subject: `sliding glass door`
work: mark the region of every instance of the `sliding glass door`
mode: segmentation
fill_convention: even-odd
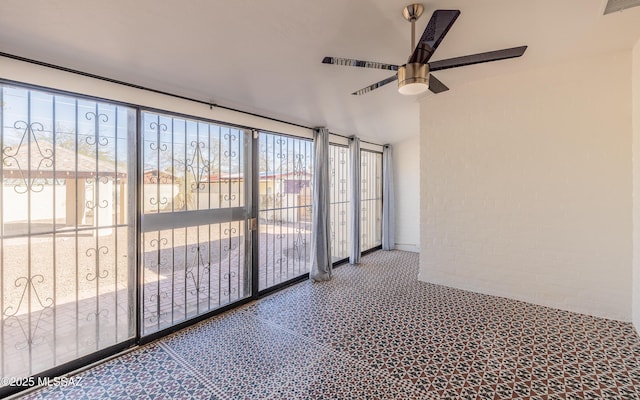
[[[250,132],[203,121],[143,111],[141,121],[143,140],[141,148],[142,160],[142,241],[141,274],[142,286],[140,296],[142,307],[140,319],[143,337],[251,296],[250,253],[250,237],[247,224],[250,218],[251,188],[250,160],[249,156]]]
[[[361,230],[360,234],[361,246],[362,251],[366,251],[374,248],[382,244],[382,153],[365,150],[361,150],[361,172],[360,176],[361,182]]]
[[[136,110],[119,105],[7,85],[0,85],[0,135],[2,184],[0,188],[0,314],[0,376],[5,377],[28,377],[133,338],[135,334],[135,160]]]
[[[258,137],[259,201],[259,257],[258,261],[259,275],[259,289],[264,290],[308,273],[310,268],[311,218],[313,163],[312,165],[313,144],[311,140],[296,138],[264,132],[260,132]]]
[[[331,144],[329,148],[330,193],[330,207],[331,251],[333,262],[339,261],[349,257],[350,241],[351,230],[350,223],[351,213],[350,209],[351,205],[350,186],[350,170],[348,156],[348,147],[339,145]]]

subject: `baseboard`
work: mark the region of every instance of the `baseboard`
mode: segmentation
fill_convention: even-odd
[[[395,245],[395,249],[398,250],[410,252],[419,253],[420,251],[419,247],[417,245],[411,244],[400,244],[396,243]]]

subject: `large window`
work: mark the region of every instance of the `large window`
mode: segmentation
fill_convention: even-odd
[[[143,141],[141,145],[143,157],[142,185],[143,201],[142,229],[143,234],[142,273],[143,286],[141,291],[142,311],[140,318],[143,336],[203,314],[227,304],[243,299],[251,294],[249,266],[246,259],[246,221],[249,216],[246,199],[251,185],[245,180],[245,172],[248,168],[247,133],[239,129],[219,125],[200,120],[181,118],[144,111],[142,115]]]
[[[329,149],[330,196],[330,215],[331,237],[331,254],[334,262],[344,259],[349,257],[350,241],[350,219],[351,215],[350,208],[350,187],[349,176],[350,172],[348,152],[348,148],[345,146],[330,144]]]
[[[361,246],[362,252],[376,247],[382,245],[382,153],[363,150],[361,152],[361,230],[360,234]]]
[[[313,161],[313,141],[264,132],[260,132],[258,141],[259,217],[259,289],[263,290],[308,273],[310,266],[310,253],[312,220],[311,220]]]
[[[136,113],[133,108],[0,84],[0,135],[2,184],[0,188],[0,313],[0,376],[5,377],[24,377],[36,374],[134,337],[135,333],[135,235],[133,230],[135,213],[132,179],[135,175],[135,161],[130,158],[135,152]]]

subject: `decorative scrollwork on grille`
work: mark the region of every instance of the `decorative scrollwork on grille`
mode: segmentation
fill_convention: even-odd
[[[107,114],[101,113],[96,114],[95,112],[90,111],[85,114],[85,118],[88,120],[91,120],[95,118],[96,120],[100,120],[104,123],[108,122],[109,119]]]
[[[157,247],[162,246],[168,244],[168,242],[167,238],[163,238],[165,237],[158,239],[151,239],[149,243],[151,247]]]
[[[207,145],[203,142],[192,141],[190,144],[195,150],[191,159],[186,161],[185,165],[190,171],[193,178],[193,182],[191,185],[192,190],[203,190],[205,187],[204,179],[209,177],[210,167],[210,161],[205,158],[202,151]]]
[[[50,297],[43,297],[41,291],[38,286],[43,285],[45,280],[44,275],[37,274],[30,277],[19,277],[14,282],[14,286],[19,289],[22,289],[16,305],[10,305],[3,310],[3,316],[5,320],[5,324],[14,326],[18,325],[24,336],[24,341],[17,342],[15,347],[18,351],[43,341],[45,337],[36,335],[40,329],[40,323],[45,313],[53,309],[54,305],[54,300]],[[25,305],[29,311],[29,321],[25,321],[19,317],[19,313]],[[31,293],[31,304],[24,301],[27,296],[27,292]],[[35,315],[31,310],[35,306],[41,308]],[[35,305],[33,300],[35,297]]]
[[[100,146],[105,146],[109,144],[109,142],[108,138],[103,136],[96,139],[96,136],[86,136],[85,141],[88,145],[93,146],[97,145]]]
[[[229,243],[222,246],[222,250],[224,253],[228,253],[236,250],[238,247],[237,243],[229,241]]]
[[[160,321],[160,317],[168,315],[168,311],[164,311],[160,312],[160,305],[161,299],[167,299],[169,296],[167,291],[162,291],[150,295],[148,299],[149,303],[153,304],[155,306],[145,306],[145,315],[149,315],[147,319],[150,323],[156,323]]]
[[[90,200],[85,201],[85,208],[89,210],[93,210],[97,208],[103,209],[109,207],[109,201],[105,199],[101,201],[95,201],[92,199],[88,199]],[[105,176],[101,176],[97,175],[99,176],[95,176],[91,179],[86,180],[86,185],[94,186],[94,191],[93,189],[94,196],[98,197],[98,193],[95,189],[99,183],[106,184],[109,182],[109,177]]]
[[[286,236],[286,234],[282,233],[283,222],[282,218],[279,218],[275,224],[279,229],[280,233],[278,233],[275,237],[278,239],[284,239]]]
[[[204,276],[210,274],[210,263],[204,261],[202,254],[203,250],[204,252],[203,246],[195,246],[190,249],[190,253],[196,253],[192,260],[191,265],[187,269],[186,274],[187,278],[191,278],[194,286],[194,290],[190,290],[191,295],[198,295],[201,291],[202,283]]]
[[[38,305],[42,308],[49,308],[53,306],[54,302],[51,297],[42,298],[37,288],[37,284],[42,284],[45,280],[43,275],[37,274],[30,277],[19,277],[14,282],[14,286],[19,289],[22,288],[22,291],[19,297],[18,303],[15,307],[10,305],[3,311],[4,316],[7,317],[15,316],[19,311],[24,302],[27,291],[31,290],[34,295]]]
[[[161,246],[164,246],[168,244],[167,238],[163,238],[157,239],[151,239],[149,242],[149,247],[153,248],[157,248],[157,256],[152,260],[150,266],[153,270],[154,268],[159,272],[162,267],[167,267],[168,263],[167,257],[162,255]]]
[[[330,182],[331,180],[332,184],[334,180],[336,175],[336,172],[334,160],[336,158],[332,157],[329,157],[330,178]]]
[[[302,261],[306,252],[306,246],[307,242],[306,238],[302,233],[303,230],[300,228],[296,228],[297,233],[296,238],[293,242],[293,252],[295,257],[297,257],[298,261]]]
[[[86,143],[91,146],[108,146],[109,142],[108,138],[104,136],[100,136],[97,128],[95,134],[86,137],[85,140]],[[95,120],[97,126],[101,122],[105,123],[108,122],[109,118],[106,114],[102,113],[98,113],[90,111],[85,114],[85,118],[90,121]]]
[[[150,183],[155,185],[156,184],[161,183],[159,184],[164,184],[171,183],[171,178],[164,174],[163,175],[159,177],[156,175],[158,172],[157,170],[155,171],[151,171],[151,175],[150,173],[147,178],[149,182]]]
[[[296,154],[295,156],[294,171],[294,175],[298,176],[302,175],[306,173],[306,156],[302,154]]]
[[[226,140],[234,141],[238,139],[237,135],[233,134],[225,133],[223,137],[224,137],[225,141]]]
[[[237,275],[235,271],[231,271],[224,274],[223,275],[223,280],[227,281],[227,284],[222,293],[225,296],[230,296],[233,294],[237,293],[237,289],[233,286],[232,285],[232,281]]]
[[[341,225],[342,226],[347,224],[346,215],[347,217],[347,211],[343,210],[342,209],[339,213],[339,225]]]
[[[95,203],[91,200],[89,200],[85,202],[85,207],[90,210],[92,210],[96,208],[104,208],[108,207],[109,202],[107,200],[103,200],[99,203]]]
[[[88,258],[94,257],[96,258],[95,267],[95,271],[87,273],[86,280],[90,282],[93,281],[106,278],[109,274],[109,271],[106,269],[99,271],[101,264],[99,261],[99,256],[109,254],[109,249],[105,246],[101,246],[97,248],[88,248],[85,253]]]
[[[3,147],[2,152],[2,160],[4,167],[16,167],[20,182],[14,186],[14,191],[20,194],[24,194],[30,191],[36,193],[40,192],[44,189],[44,185],[37,178],[41,173],[44,168],[51,168],[54,163],[54,151],[50,148],[45,148],[38,139],[36,132],[44,132],[44,125],[39,122],[35,122],[29,123],[22,120],[14,122],[14,128],[19,131],[23,131],[21,138],[16,148],[8,145]]]
[[[160,299],[164,298],[168,298],[168,294],[167,291],[161,291],[161,292],[150,295],[149,300],[152,302],[156,302]]]
[[[160,200],[156,199],[156,197],[151,197],[149,200],[149,204],[153,206],[164,205],[168,204],[168,200],[167,197],[163,196]]]
[[[228,237],[228,239],[224,239],[225,243],[222,246],[222,252],[226,254],[230,257],[232,256],[231,253],[238,249],[238,241],[233,239],[233,237],[237,232],[237,228],[233,227],[223,229],[224,236]]]
[[[158,123],[154,121],[149,124],[150,129],[156,130],[157,134],[157,142],[151,142],[149,146],[152,151],[167,151],[167,144],[160,144],[160,136],[161,132],[166,132],[168,129],[167,125],[163,123]]]
[[[282,151],[282,145],[286,144],[286,140],[282,138],[279,138],[275,140],[275,145],[279,146],[278,147],[278,151],[275,155],[275,158],[281,160],[281,161],[287,158],[287,154],[283,152]]]
[[[232,159],[236,158],[239,155],[236,151],[231,148],[231,142],[238,140],[238,136],[235,134],[231,134],[227,133],[223,136],[225,140],[229,141],[229,149],[223,152],[224,156],[224,157]]]
[[[339,149],[339,164],[343,164],[342,165],[346,164],[346,156],[347,152],[345,149],[341,149],[340,151]]]

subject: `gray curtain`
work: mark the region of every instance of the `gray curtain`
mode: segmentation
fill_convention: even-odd
[[[360,229],[361,189],[360,184],[361,180],[360,175],[361,166],[360,161],[360,140],[355,136],[350,138],[349,149],[351,169],[350,179],[351,185],[351,230],[350,251],[349,264],[356,264],[360,263],[361,256]]]
[[[393,168],[392,149],[391,145],[385,145],[383,149],[383,175],[382,179],[383,191],[382,226],[382,250],[393,250],[395,247],[395,197],[393,177]]]
[[[330,242],[330,224],[329,215],[330,201],[329,192],[330,188],[329,173],[329,131],[325,128],[314,129],[314,158],[312,218],[311,253],[311,263],[310,278],[315,281],[325,281],[331,279],[332,269]]]

